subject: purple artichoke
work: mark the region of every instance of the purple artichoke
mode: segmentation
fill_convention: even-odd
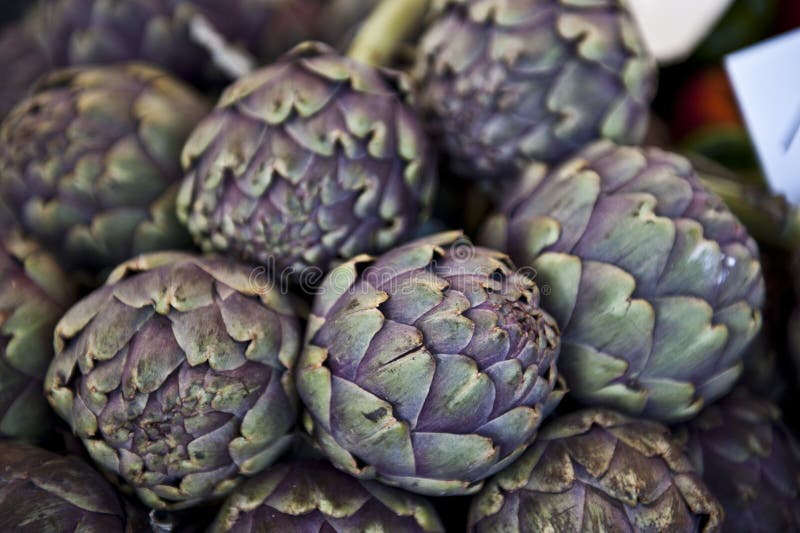
[[[42,390],[44,377],[53,357],[52,339],[55,325],[75,299],[73,287],[54,259],[33,242],[11,235],[0,240],[0,437],[30,440],[36,440],[51,430],[50,410]]]
[[[650,102],[656,87],[656,67],[623,0],[445,0],[418,48],[416,75],[420,81],[423,106],[433,115],[433,130],[438,133],[442,145],[461,173],[491,182],[510,179],[532,160],[555,164],[594,139],[605,137],[625,144],[642,142],[647,129]]]
[[[781,421],[781,412],[773,404],[750,393],[742,388],[738,388],[726,398],[704,410],[700,415],[683,428],[683,436],[692,462],[711,490],[720,501],[726,512],[725,531],[748,533],[763,533],[800,531],[800,444]]]
[[[410,102],[402,76],[380,71],[341,56],[324,44],[306,43],[295,48],[276,63],[241,79],[226,90],[214,112],[199,125],[183,150],[183,163],[187,173],[178,202],[178,214],[203,250],[227,254],[273,267],[277,274],[302,274],[311,266],[317,273],[360,253],[383,251],[409,237],[431,207],[436,180],[431,151]]]
[[[373,481],[358,480],[338,471],[324,461],[304,461],[274,466],[254,479],[246,482],[231,495],[223,506],[210,533],[246,533],[264,530],[267,525],[270,530],[278,532],[375,531],[400,532],[444,532],[443,528],[431,504],[421,497],[390,488]]]
[[[181,176],[179,155],[186,138],[208,109],[204,100],[191,89],[159,70],[140,64],[122,64],[113,66],[63,70],[50,76],[6,117],[0,127],[0,196],[13,209],[23,230],[55,252],[67,270],[101,271],[142,252],[189,247],[192,241],[176,218],[174,204]]]
[[[76,457],[64,457],[24,444],[0,441],[0,531],[29,533],[50,532],[111,533],[132,533],[144,530],[146,519],[131,505],[127,505],[118,498],[110,484],[84,462]]]
[[[132,486],[145,504],[156,509],[179,509],[226,496],[240,481],[272,464],[289,446],[297,412],[295,388],[288,372],[300,351],[300,325],[288,298],[273,288],[255,286],[250,268],[221,259],[169,253],[141,256],[116,268],[105,285],[71,308],[55,328],[56,355],[45,379],[45,393],[57,413],[67,421],[97,463]]]
[[[192,34],[193,18],[203,17],[222,38],[262,61],[271,61],[299,42],[315,38],[338,44],[378,0],[137,0],[133,1],[83,0],[38,0],[36,6],[24,22],[8,31],[0,40],[12,48],[0,51],[0,63],[11,76],[1,93],[7,96],[0,104],[0,118],[27,92],[32,82],[53,69],[93,64],[107,64],[128,61],[143,61],[158,65],[173,74],[195,84],[206,85],[219,83],[222,77],[211,61],[211,55]]]
[[[473,247],[457,232],[436,235],[399,247],[380,257],[359,256],[330,272],[319,289],[306,335],[306,345],[296,370],[299,393],[307,409],[306,428],[335,466],[362,479],[373,479],[423,494],[438,495],[468,494],[480,490],[482,480],[509,465],[533,441],[541,421],[553,410],[565,393],[557,385],[556,362],[560,346],[558,329],[554,321],[539,308],[539,290],[531,280],[516,271],[506,256],[491,250]]]
[[[721,530],[723,511],[666,427],[653,422],[633,420],[610,411],[591,409],[554,419],[541,431],[536,442],[518,461],[492,479],[473,501],[469,515],[469,531],[476,533],[507,531],[520,533],[593,531],[626,532],[713,532]]]
[[[572,395],[588,404],[609,406],[626,413],[670,421],[688,419],[730,390],[742,372],[743,352],[760,329],[764,287],[757,247],[744,228],[718,198],[702,187],[687,159],[657,149],[625,148],[603,141],[590,146],[552,172],[535,165],[525,173],[499,214],[490,219],[483,231],[483,243],[508,253],[515,262],[535,269],[538,283],[548,290],[541,305],[557,319],[563,334],[563,350],[558,364]]]

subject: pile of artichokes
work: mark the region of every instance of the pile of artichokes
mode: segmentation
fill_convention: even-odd
[[[779,405],[797,391],[790,353],[800,356],[800,310],[792,322],[777,300],[795,302],[790,288],[777,296],[775,262],[789,270],[793,208],[784,203],[780,221],[753,208],[776,200],[730,176],[711,176],[666,143],[643,147],[657,86],[656,65],[624,0],[236,0],[223,4],[204,0],[44,0],[0,32],[0,60],[5,76],[0,103],[0,531],[300,531],[529,532],[616,531],[800,531],[800,446]]]

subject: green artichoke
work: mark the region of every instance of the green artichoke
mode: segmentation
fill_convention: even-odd
[[[507,252],[516,263],[535,268],[538,283],[548,291],[541,305],[555,317],[563,333],[563,349],[558,365],[572,394],[585,403],[608,406],[630,414],[669,421],[691,418],[711,402],[728,392],[741,374],[743,351],[761,328],[764,285],[756,244],[719,198],[704,189],[686,159],[654,148],[617,147],[606,140],[589,146],[553,172],[534,165],[521,177],[499,214],[491,217],[482,231],[484,244]]]
[[[482,481],[510,464],[533,440],[540,423],[557,405],[565,393],[557,384],[556,362],[561,344],[556,323],[539,308],[539,290],[529,278],[517,272],[504,254],[472,246],[457,232],[439,234],[407,244],[377,258],[362,255],[331,271],[321,286],[309,321],[305,347],[296,369],[298,391],[307,411],[306,428],[336,467],[362,479],[372,479],[427,495],[469,494],[481,489]]]
[[[105,285],[74,306],[55,327],[56,354],[45,381],[45,393],[57,413],[69,423],[96,462],[131,485],[145,504],[156,509],[177,509],[224,496],[244,478],[270,465],[289,446],[297,412],[295,389],[289,371],[300,349],[300,326],[288,298],[273,288],[254,284],[251,269],[225,260],[174,253],[145,255],[118,266]]]
[[[53,356],[52,339],[55,325],[74,300],[73,287],[54,259],[35,243],[15,236],[3,238],[0,247],[0,437],[30,440],[36,440],[50,430],[50,410],[42,391],[42,383]]]
[[[212,55],[192,34],[193,18],[202,17],[224,40],[262,61],[271,61],[299,42],[313,38],[339,44],[378,0],[202,0],[138,0],[134,1],[84,0],[38,0],[34,9],[23,23],[6,32],[0,41],[11,46],[9,50],[0,49],[0,65],[11,78],[1,93],[11,98],[0,101],[0,117],[29,90],[31,82],[53,69],[92,64],[106,64],[124,61],[143,61],[154,64],[196,85],[206,86],[219,83],[223,77],[212,61]]]
[[[738,388],[726,398],[706,409],[682,430],[682,437],[686,443],[690,459],[706,483],[725,509],[725,530],[730,532],[757,533],[800,531],[800,444],[782,423],[780,410],[771,403],[753,395],[743,388]]]
[[[433,156],[414,111],[402,76],[373,68],[341,56],[325,45],[305,42],[275,63],[237,81],[225,91],[215,111],[197,127],[183,151],[183,164],[187,174],[178,199],[178,214],[204,251],[216,251],[269,266],[277,274],[318,276],[336,263],[361,253],[383,251],[410,236],[431,208],[436,181]]]
[[[34,94],[18,105],[0,125],[0,197],[13,208],[24,230],[57,254],[67,269],[94,272],[113,266],[138,253],[189,246],[191,241],[175,217],[174,203],[181,175],[179,159],[180,149],[194,126],[207,111],[206,103],[192,90],[162,72],[141,64],[124,64],[115,66],[65,70],[54,74],[42,83]]]
[[[2,441],[0,445],[0,530],[5,532],[56,533],[66,532],[97,533],[128,532],[143,531],[146,523],[145,519],[133,506],[127,505],[118,498],[110,484],[98,473],[77,457],[64,457],[24,444]]]
[[[383,532],[444,532],[443,528],[431,504],[421,497],[383,486],[377,482],[357,480],[338,471],[324,461],[299,461],[294,463],[277,465],[242,485],[228,498],[211,529],[211,533],[245,533],[259,531],[289,532],[358,531]]]
[[[469,513],[469,531],[476,533],[505,531],[525,533],[545,531],[559,533],[612,531],[617,532],[712,532],[721,530],[723,509],[693,469],[691,463],[665,427],[655,422],[633,420],[610,411],[592,409],[571,414],[550,422],[540,433],[535,444],[513,465],[493,478],[472,502]]]
[[[439,11],[419,45],[415,72],[421,86],[422,104],[433,116],[432,127],[460,173],[492,182],[508,179],[532,160],[556,163],[588,143],[602,136],[625,144],[637,144],[645,138],[649,113],[648,108],[656,87],[656,68],[623,0],[439,0]]]

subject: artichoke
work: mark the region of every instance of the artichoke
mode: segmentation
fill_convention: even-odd
[[[513,465],[492,479],[473,501],[469,513],[469,531],[477,533],[502,531],[529,532],[547,531],[556,533],[602,531],[626,532],[643,531],[705,532],[720,531],[723,518],[723,509],[694,470],[689,460],[664,426],[651,421],[636,421],[610,411],[592,409],[571,414],[550,422],[540,433],[535,444]]]
[[[601,140],[550,172],[540,165],[531,166],[516,185],[500,213],[490,218],[482,232],[485,245],[506,251],[516,263],[535,268],[538,283],[548,291],[541,305],[556,318],[564,336],[559,368],[572,394],[585,403],[608,406],[629,414],[668,421],[692,418],[706,405],[728,392],[741,374],[743,351],[760,329],[764,287],[757,247],[744,228],[718,198],[702,187],[687,159],[660,150],[617,146]]]
[[[146,519],[131,506],[126,505],[118,498],[110,484],[98,473],[77,457],[64,457],[25,444],[2,441],[0,445],[0,531],[29,532],[65,532],[98,533],[143,531]]]
[[[407,244],[377,258],[361,255],[331,271],[319,289],[306,334],[306,344],[296,369],[298,391],[307,411],[305,427],[336,467],[362,479],[372,479],[427,495],[469,494],[481,489],[482,480],[509,465],[532,441],[541,422],[564,397],[557,381],[556,362],[560,346],[557,324],[539,308],[539,290],[529,278],[517,272],[504,254],[472,246],[457,232],[439,234]]]
[[[274,288],[255,284],[251,269],[225,260],[172,253],[144,255],[115,268],[105,285],[74,306],[55,327],[56,354],[45,380],[45,393],[57,413],[67,421],[97,463],[132,486],[146,505],[159,509],[177,509],[224,496],[244,478],[270,465],[289,446],[297,412],[295,388],[288,372],[300,349],[300,326],[287,297]]]
[[[708,486],[724,507],[726,515],[725,530],[730,532],[765,533],[800,530],[800,444],[782,423],[779,409],[771,403],[755,396],[743,388],[737,388],[728,397],[709,407],[682,429],[682,436],[686,443],[690,459]]]
[[[13,77],[3,90],[11,99],[0,102],[0,117],[25,94],[31,82],[55,68],[126,61],[143,61],[155,64],[194,84],[204,86],[217,84],[223,78],[211,61],[213,55],[192,34],[193,18],[202,16],[220,36],[238,48],[263,61],[270,61],[301,41],[312,38],[339,43],[378,0],[212,0],[148,0],[126,1],[91,0],[39,0],[36,7],[25,21],[6,34],[3,41],[25,55],[16,55],[0,50],[0,66]]]
[[[55,325],[75,299],[71,284],[54,259],[35,243],[15,236],[3,238],[0,247],[0,437],[36,440],[51,429],[48,421],[50,410],[42,391],[42,383],[53,356],[52,341]]]
[[[384,251],[412,234],[418,221],[430,211],[436,180],[431,151],[410,102],[403,76],[381,71],[341,56],[325,45],[305,42],[275,63],[237,81],[225,91],[216,109],[195,130],[183,151],[183,164],[187,173],[178,200],[178,214],[204,251],[215,251],[270,266],[274,273],[294,277],[329,269],[333,264],[362,252]]]
[[[421,86],[422,104],[433,115],[433,128],[460,173],[488,181],[505,180],[532,160],[550,163],[558,162],[589,142],[601,137],[635,145],[644,139],[648,122],[648,108],[656,87],[656,68],[623,0],[440,0],[438,13],[419,45],[415,73]]]
[[[93,272],[113,266],[138,253],[189,246],[191,241],[175,217],[174,203],[181,175],[179,157],[181,147],[194,126],[207,111],[206,104],[195,92],[162,72],[141,64],[124,64],[115,66],[65,70],[54,74],[41,84],[35,93],[16,107],[0,125],[0,197],[13,208],[24,230],[58,254],[66,269]]]
[[[439,532],[444,530],[431,504],[423,498],[386,487],[376,482],[357,480],[338,471],[323,461],[299,461],[294,463],[277,465],[241,486],[228,498],[211,529],[211,533],[243,533],[259,531],[296,531],[309,532],[336,531]]]

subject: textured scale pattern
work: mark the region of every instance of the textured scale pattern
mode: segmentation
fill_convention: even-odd
[[[415,72],[420,84],[423,106],[434,115],[433,128],[461,173],[489,181],[507,180],[532,160],[548,163],[559,162],[586,144],[602,136],[624,144],[637,144],[644,139],[648,123],[649,105],[656,88],[656,68],[627,9],[621,0],[441,0],[437,17],[420,42]]]
[[[176,218],[174,204],[181,176],[179,157],[182,146],[192,129],[208,110],[206,103],[193,90],[162,72],[141,64],[124,64],[106,67],[92,67],[59,71],[48,78],[7,116],[0,127],[0,195],[16,214],[24,230],[56,253],[68,270],[98,271],[115,265],[139,253],[189,247],[191,240]]]
[[[109,0],[37,0],[37,6],[23,23],[9,30],[2,41],[19,50],[18,42],[28,43],[22,51],[26,56],[8,54],[0,47],[0,63],[13,77],[0,91],[11,98],[0,101],[0,117],[30,88],[30,83],[52,69],[92,64],[106,64],[127,61],[142,61],[154,64],[196,85],[205,86],[223,81],[205,49],[194,41],[190,29],[193,16],[202,16],[225,39],[267,64],[299,42],[312,38],[338,43],[374,5],[377,0]]]
[[[531,443],[542,420],[556,407],[564,393],[557,383],[556,362],[560,346],[558,327],[539,307],[539,292],[534,282],[516,271],[506,256],[495,251],[473,247],[460,233],[439,234],[404,245],[378,258],[360,256],[332,271],[319,289],[306,335],[306,346],[297,367],[298,391],[308,411],[306,426],[335,466],[351,474],[428,495],[450,495],[477,492],[485,478],[509,465]]]
[[[219,259],[202,259],[178,253],[145,255],[120,266],[110,275],[107,284],[74,306],[56,326],[56,355],[44,383],[48,399],[60,416],[70,424],[95,461],[130,484],[147,505],[154,508],[183,508],[226,495],[244,476],[253,475],[272,463],[288,447],[297,412],[295,388],[288,372],[300,351],[300,326],[288,300],[276,290],[253,285],[250,268]]]
[[[626,413],[670,421],[690,418],[711,402],[728,392],[741,374],[743,352],[761,328],[764,283],[756,244],[720,199],[703,188],[687,159],[656,149],[625,148],[603,140],[588,147],[551,173],[541,166],[532,166],[516,185],[500,214],[491,218],[483,230],[482,243],[507,252],[516,263],[535,268],[538,283],[550,288],[541,305],[556,318],[564,336],[559,368],[572,394],[585,403],[609,406]]]
[[[636,421],[610,411],[593,409],[575,413],[553,420],[541,431],[535,443],[516,463],[493,478],[472,502],[469,514],[469,531],[473,533],[508,531],[531,533],[544,531],[560,533],[610,531],[622,533],[647,532],[720,532],[723,518],[722,508],[694,470],[690,462],[664,426],[650,421]]]
[[[268,524],[271,531],[312,533],[368,531],[400,533],[443,532],[443,528],[431,504],[423,498],[384,486],[376,482],[359,480],[338,471],[327,462],[307,460],[277,465],[242,485],[228,498],[211,529],[211,533],[248,533],[256,531]]]
[[[0,437],[35,440],[50,431],[50,409],[42,392],[43,380],[53,356],[52,341],[55,325],[74,300],[74,292],[70,282],[52,257],[33,242],[8,235],[0,246]]]
[[[800,530],[800,443],[782,422],[780,410],[771,403],[752,394],[740,387],[721,401],[709,407],[683,428],[683,434],[690,458],[710,489],[720,501],[726,512],[725,531],[737,533],[768,533]]]
[[[178,201],[178,214],[203,250],[229,254],[275,268],[279,272],[300,275],[310,267],[327,271],[333,263],[348,259],[359,253],[383,251],[411,235],[417,224],[431,209],[436,180],[432,154],[414,110],[410,107],[403,76],[377,70],[343,57],[324,44],[307,43],[294,49],[274,64],[242,78],[227,89],[213,113],[198,126],[183,151],[183,163],[187,173]]]
[[[111,485],[97,472],[77,457],[64,457],[24,444],[3,441],[0,447],[0,531],[25,533],[48,532],[110,533],[143,531],[146,526],[144,518],[131,506],[122,504]]]

